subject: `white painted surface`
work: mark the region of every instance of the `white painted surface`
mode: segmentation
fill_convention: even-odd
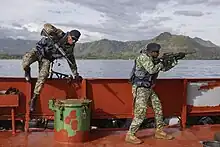
[[[179,119],[176,117],[174,117],[169,120],[169,125],[175,125],[180,123]]]
[[[216,82],[214,81],[205,81],[203,82],[189,82],[187,88],[187,103],[188,105],[199,106],[216,106],[220,105],[220,87],[216,87],[213,89],[205,89],[199,90],[200,87],[204,85],[207,85],[208,82]]]

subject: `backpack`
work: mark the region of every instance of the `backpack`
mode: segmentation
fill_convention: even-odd
[[[43,29],[45,30],[54,41],[57,41],[62,38],[65,34],[61,29],[57,28],[53,25],[49,23],[47,23],[43,25],[43,28],[41,32],[40,35],[42,36],[46,36],[47,38],[47,36],[43,31]]]
[[[136,58],[134,61],[134,64],[131,72],[129,76],[129,83],[133,84],[133,82],[135,78],[136,64]]]

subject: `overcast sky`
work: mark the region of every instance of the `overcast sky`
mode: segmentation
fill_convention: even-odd
[[[0,7],[0,38],[8,36],[19,38],[39,39],[40,37],[39,33],[42,28],[43,23],[48,22],[66,31],[73,29],[79,29],[82,34],[80,42],[91,41],[105,38],[110,39],[126,41],[127,40],[142,40],[149,39],[163,32],[170,32],[174,34],[181,34],[193,37],[199,37],[205,40],[209,40],[220,46],[220,0],[175,0],[171,1],[167,0],[2,0]]]

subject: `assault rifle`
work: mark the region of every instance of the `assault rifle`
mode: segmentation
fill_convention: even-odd
[[[73,64],[66,55],[66,54],[61,47],[57,46],[59,45],[53,41],[53,40],[45,30],[46,29],[42,29],[43,33],[51,40],[55,47],[62,55],[72,66]]]
[[[175,61],[185,58],[186,55],[196,53],[194,52],[188,52],[186,53],[182,52],[174,53],[170,52],[172,53],[164,53],[162,57],[154,59],[154,64],[157,64],[161,62],[166,62],[164,63],[170,62],[174,60],[177,60]]]

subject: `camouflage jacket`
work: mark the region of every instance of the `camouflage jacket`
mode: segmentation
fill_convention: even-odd
[[[150,73],[148,74],[153,74],[158,72],[161,71],[165,72],[173,68],[173,67],[177,65],[177,61],[173,61],[172,64],[165,66],[164,67],[162,63],[160,63],[155,65],[153,62],[153,58],[151,56],[147,55],[144,53],[143,53],[139,56],[138,56],[136,60],[138,60],[135,62],[139,62],[137,64],[137,66],[141,66],[145,68],[145,70],[146,70]]]
[[[143,53],[139,56],[137,58],[135,62],[135,66],[133,67],[136,69],[133,69],[134,73],[134,78],[132,83],[135,85],[142,86],[149,88],[153,86],[154,85],[157,78],[160,70],[162,70],[163,66],[162,62],[156,65],[153,63],[153,59],[152,57],[147,55]]]
[[[142,67],[150,74],[155,74],[159,72],[159,71],[163,69],[163,67],[164,67],[162,63],[156,64],[156,66],[153,62],[153,58],[152,57],[147,55],[143,53],[141,55],[137,57],[136,62],[136,66],[140,68]]]
[[[166,71],[175,66],[172,66],[166,67],[161,63],[155,65],[152,57],[144,53],[141,54],[141,55],[136,58],[135,63],[132,70],[130,77],[130,82],[134,85],[141,87],[151,88],[154,85],[160,71]]]

